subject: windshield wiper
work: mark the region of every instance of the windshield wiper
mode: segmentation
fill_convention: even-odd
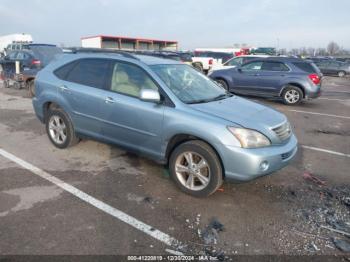
[[[208,102],[221,100],[226,98],[228,97],[232,97],[233,95],[233,94],[226,92],[228,93],[221,94],[213,98],[205,99],[196,100],[188,102],[188,104],[207,103]]]

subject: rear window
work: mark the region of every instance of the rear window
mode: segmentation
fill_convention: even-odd
[[[308,73],[319,73],[319,71],[317,67],[317,66],[312,63],[298,62],[292,64],[294,65],[301,70],[302,70]]]
[[[62,53],[62,49],[59,48],[55,46],[38,46],[32,45],[34,46],[29,46],[30,50],[32,50],[33,53],[35,57],[36,58],[41,61],[41,65],[44,66],[45,66],[51,62],[55,57],[57,55]]]

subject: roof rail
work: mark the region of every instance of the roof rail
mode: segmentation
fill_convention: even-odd
[[[127,52],[120,50],[109,49],[97,48],[88,48],[76,47],[72,47],[74,48],[69,48],[72,52],[73,53],[107,53],[118,54],[128,58],[139,60],[138,58],[128,52]]]

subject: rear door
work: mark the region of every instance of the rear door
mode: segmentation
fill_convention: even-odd
[[[139,94],[141,89],[151,89],[158,90],[158,86],[151,76],[143,69],[137,65],[120,61],[113,62],[110,78],[108,82],[108,92],[104,113],[107,121],[103,131],[104,135],[110,140],[116,143],[127,147],[141,153],[145,153],[159,159],[161,150],[162,132],[162,128],[164,113],[164,105],[151,102],[146,102],[139,99]]]
[[[269,96],[274,96],[279,94],[283,80],[287,75],[290,70],[289,67],[282,62],[272,61],[264,61],[260,72],[259,80],[258,84],[255,89],[258,95],[259,94]]]
[[[101,137],[102,135],[103,126],[106,122],[107,117],[105,108],[106,106],[105,100],[107,96],[106,85],[106,81],[111,62],[107,59],[87,58],[89,59],[81,59],[66,65],[63,67],[55,71],[56,76],[61,79],[58,88],[59,93],[69,107],[70,114],[73,120],[75,129],[80,133],[97,137]]]

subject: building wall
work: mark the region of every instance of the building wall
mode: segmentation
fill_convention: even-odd
[[[81,42],[82,47],[89,48],[101,48],[101,38],[99,37],[94,37],[96,38],[92,38],[82,39]]]

